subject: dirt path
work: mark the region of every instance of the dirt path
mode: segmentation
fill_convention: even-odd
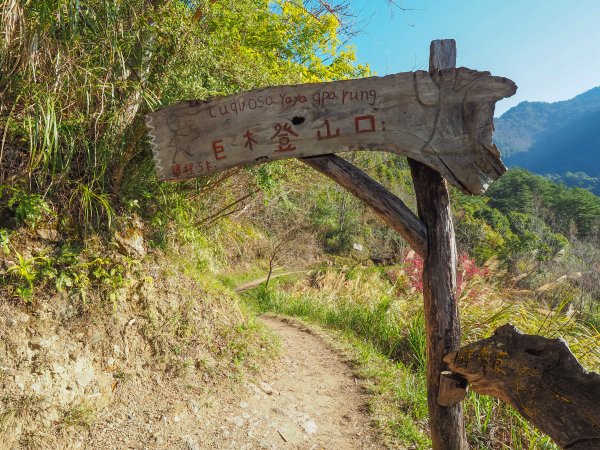
[[[236,391],[226,392],[199,392],[175,380],[164,382],[132,379],[116,401],[104,412],[104,417],[94,425],[87,440],[79,448],[104,449],[182,449],[187,450],[210,449],[374,449],[385,448],[376,437],[366,410],[366,396],[349,367],[322,339],[278,318],[264,317],[259,319],[282,339],[282,350],[278,360],[254,380],[240,383]]]

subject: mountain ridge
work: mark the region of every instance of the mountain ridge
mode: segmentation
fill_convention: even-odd
[[[600,190],[600,85],[571,99],[553,103],[537,102],[522,102],[495,120],[495,130],[494,141],[498,147],[507,166],[524,168],[538,174],[547,176],[555,181],[564,183],[570,186],[583,187],[599,195]]]
[[[535,142],[539,134],[552,129],[562,128],[586,114],[600,110],[600,86],[597,86],[570,99],[552,103],[523,101],[494,120],[495,130],[494,141],[501,150],[503,157],[508,158],[517,153],[528,151]]]

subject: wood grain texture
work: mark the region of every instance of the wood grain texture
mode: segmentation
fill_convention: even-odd
[[[451,68],[430,74],[423,71],[362,79],[300,85],[272,87],[205,101],[188,101],[148,114],[146,122],[151,139],[158,176],[162,180],[175,180],[208,175],[236,166],[250,166],[279,159],[296,158],[355,150],[373,150],[388,151],[408,156],[433,168],[465,192],[480,194],[506,170],[492,141],[494,103],[516,92],[516,85],[508,79],[464,68]]]
[[[451,352],[457,350],[460,345],[460,325],[456,299],[456,271],[457,257],[455,237],[447,185],[441,174],[421,162],[408,158],[411,170],[417,199],[418,215],[425,225],[427,232],[427,255],[424,261],[423,276],[423,290],[427,353],[427,367],[426,371],[430,433],[434,450],[463,450],[468,448],[462,408],[461,404],[446,400],[447,393],[441,383],[443,374],[447,369],[442,357]],[[432,42],[430,60],[434,64],[454,64],[456,56],[456,48],[453,40]],[[446,67],[430,66],[431,74],[444,73]],[[439,120],[457,120],[451,116]],[[453,127],[444,125],[444,130]]]
[[[427,351],[427,374],[429,421],[433,446],[433,450],[460,450],[468,448],[466,437],[461,403],[446,406],[440,405],[438,401],[440,394],[440,376],[447,368],[442,358],[447,354],[458,349],[460,344],[460,325],[456,300],[456,268],[457,258],[454,231],[449,200],[449,195],[445,181],[440,174],[421,163],[409,159],[416,193],[419,217],[425,225],[428,238],[427,255],[424,262],[423,277],[423,290]]]
[[[454,374],[450,371],[443,371],[440,376],[440,387],[437,401],[440,406],[451,406],[463,401],[467,394],[467,383],[464,378]]]
[[[456,41],[453,39],[443,39],[439,40],[435,40],[430,43],[430,53],[429,64],[430,72],[450,68],[456,67],[457,52],[456,47]]]
[[[359,199],[372,208],[376,215],[401,235],[418,254],[425,257],[427,248],[427,237],[425,227],[415,214],[397,197],[388,191],[380,184],[349,162],[335,155],[322,156],[303,158],[301,161],[335,181]]]
[[[548,339],[540,336],[523,334],[512,325],[508,324],[497,329],[492,337],[475,342],[447,355],[444,359],[451,371],[466,378],[473,391],[498,398],[512,405],[524,417],[553,439],[562,448],[577,450],[600,449],[600,374],[586,371],[576,359],[563,339]]]

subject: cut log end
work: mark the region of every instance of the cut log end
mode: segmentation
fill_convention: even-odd
[[[467,380],[449,371],[445,371],[440,374],[440,384],[438,396],[438,405],[448,407],[460,403],[467,395]]]
[[[561,339],[548,339],[540,336],[523,334],[513,326],[508,324],[498,328],[492,337],[475,342],[445,356],[444,361],[452,372],[468,380],[474,392],[493,396],[510,404],[529,421],[550,436],[560,447],[583,449],[600,448],[600,375],[585,370],[570,351],[565,341]]]

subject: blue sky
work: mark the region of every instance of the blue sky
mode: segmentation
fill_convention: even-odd
[[[364,31],[353,41],[360,62],[367,62],[378,75],[422,69],[427,70],[430,40],[450,37],[457,41],[457,65],[486,71],[507,77],[516,82],[519,88],[516,95],[497,104],[496,117],[521,101],[556,101],[568,99],[600,84],[600,0],[503,0],[397,0],[407,11],[394,10],[392,15],[384,0],[352,0],[351,4]]]

